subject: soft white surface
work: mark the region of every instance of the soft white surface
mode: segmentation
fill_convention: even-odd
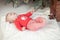
[[[0,40],[2,40],[3,35],[1,30],[1,26],[0,28]]]
[[[2,16],[1,19],[1,27],[3,34],[4,35],[3,40],[59,40],[60,36],[60,34],[59,30],[60,32],[59,27],[57,24],[56,20],[49,20],[48,25],[44,28],[43,28],[38,31],[34,32],[26,30],[21,32],[22,31],[19,31],[16,29],[14,24],[10,24],[7,22],[5,22],[5,16]]]
[[[60,26],[60,22],[58,22],[59,28]]]

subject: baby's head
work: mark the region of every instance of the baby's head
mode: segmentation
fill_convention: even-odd
[[[11,13],[7,13],[6,18],[6,22],[13,23],[16,18],[17,18],[17,14],[13,12],[9,12]]]

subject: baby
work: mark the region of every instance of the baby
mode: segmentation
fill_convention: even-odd
[[[13,23],[14,23],[17,29],[21,31],[25,30],[25,29],[33,31],[35,31],[41,28],[45,25],[45,19],[40,17],[38,17],[35,19],[30,18],[30,17],[33,13],[35,11],[30,11],[25,14],[17,15],[16,13],[12,12],[13,13],[8,13],[6,16],[6,22]]]

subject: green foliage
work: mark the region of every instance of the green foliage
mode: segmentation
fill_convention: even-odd
[[[50,6],[50,0],[37,0],[33,1],[33,5],[32,5],[35,9],[39,7],[42,8],[46,6]],[[12,2],[17,5],[20,3],[20,0],[6,0],[7,4],[8,3]],[[31,1],[33,0],[31,0],[29,0]],[[22,1],[23,1],[24,0],[22,0]]]
[[[35,0],[34,4],[33,4],[35,9],[39,7],[42,8],[46,7],[50,7],[50,0]]]
[[[33,4],[35,9],[37,9],[37,8],[42,6],[42,0],[35,0],[34,4]]]
[[[10,0],[6,0],[7,3],[10,3],[12,1]]]

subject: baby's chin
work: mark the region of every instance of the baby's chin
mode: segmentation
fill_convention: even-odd
[[[17,18],[17,16],[14,16],[13,20],[16,20]]]

